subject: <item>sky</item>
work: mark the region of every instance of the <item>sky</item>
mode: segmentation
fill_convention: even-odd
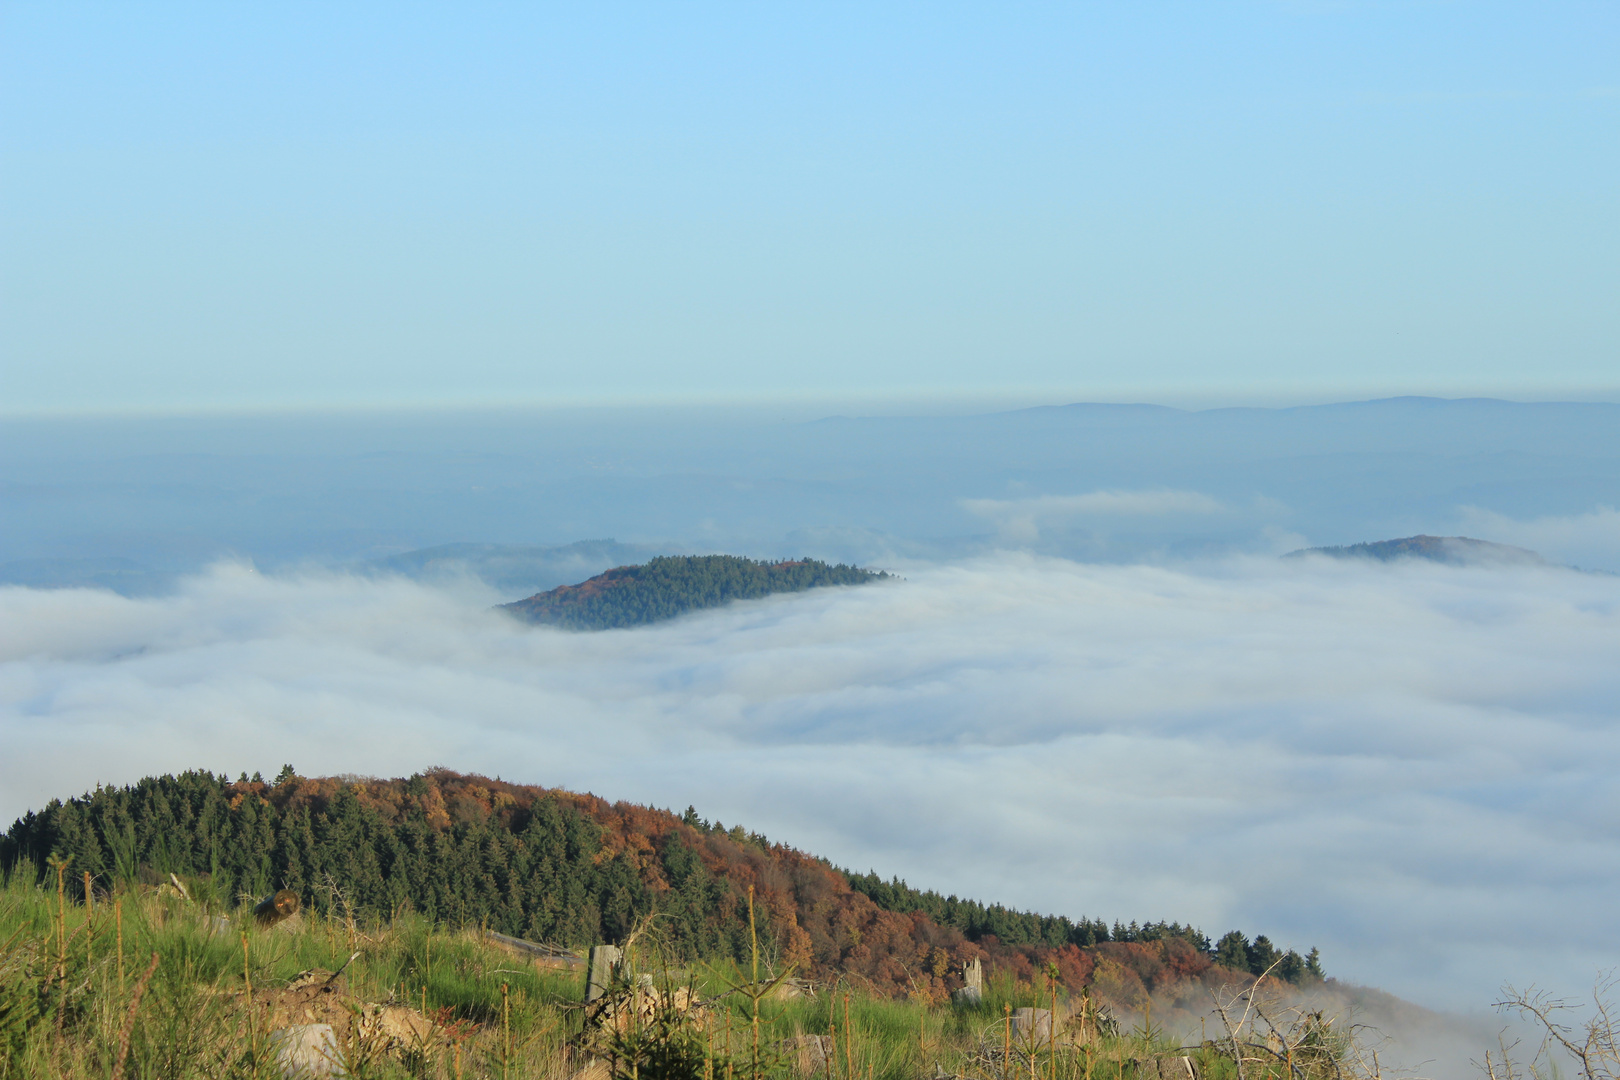
[[[1611,4],[1277,2],[1132,5],[4,4],[0,21],[0,408],[6,414],[729,400],[1142,400],[1300,403],[1397,392],[1613,399],[1620,310],[1620,12]]]

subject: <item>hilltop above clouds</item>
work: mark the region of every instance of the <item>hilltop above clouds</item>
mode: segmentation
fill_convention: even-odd
[[[1420,535],[1404,538],[1339,546],[1307,548],[1289,552],[1286,558],[1317,557],[1367,559],[1380,562],[1391,562],[1406,559],[1420,559],[1457,566],[1506,566],[1513,565],[1548,566],[1553,565],[1536,552],[1527,549],[1460,536],[1446,537]]]

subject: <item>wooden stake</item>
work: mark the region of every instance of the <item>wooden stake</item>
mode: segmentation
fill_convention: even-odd
[[[87,916],[87,923],[92,919],[94,906],[92,886],[92,877],[89,871],[85,871],[83,876],[85,903]]]

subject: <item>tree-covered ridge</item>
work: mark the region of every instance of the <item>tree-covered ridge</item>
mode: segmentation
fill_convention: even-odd
[[[1362,559],[1383,562],[1392,562],[1409,559],[1420,559],[1454,565],[1489,564],[1547,565],[1547,560],[1534,551],[1488,541],[1458,536],[1447,537],[1417,535],[1409,537],[1341,546],[1307,548],[1289,552],[1284,558],[1299,558],[1316,555],[1342,559]]]
[[[1033,915],[912,890],[900,882],[845,874],[824,861],[745,831],[645,807],[441,770],[393,780],[298,777],[288,766],[274,782],[196,772],[152,778],[51,804],[16,821],[0,841],[0,869],[42,878],[50,857],[69,857],[74,875],[89,871],[104,888],[118,882],[154,885],[177,873],[199,899],[224,907],[282,888],[292,889],[314,910],[378,921],[412,909],[448,926],[481,925],[503,933],[575,947],[622,939],[639,919],[655,912],[674,949],[692,958],[747,956],[747,894],[754,889],[770,962],[814,978],[853,976],[888,993],[943,992],[960,984],[961,965],[974,958],[1025,981],[1054,964],[1065,984],[1127,1002],[1170,980],[1222,981],[1277,955],[1267,940],[1229,933],[1213,950],[1202,933],[1173,925],[1111,929],[1100,921]],[[1278,971],[1299,981],[1321,977],[1313,956]]]
[[[560,587],[501,607],[528,621],[581,630],[597,630],[635,626],[672,618],[689,611],[715,607],[734,600],[761,598],[774,593],[800,591],[823,586],[865,584],[891,575],[842,564],[832,565],[811,558],[770,563],[726,554],[702,556],[661,556],[641,565],[615,568],[577,585]]]
[[[1116,920],[1111,927],[1104,921],[1027,912],[912,888],[898,877],[886,882],[874,873],[861,875],[845,872],[851,886],[885,910],[901,912],[922,912],[938,924],[960,930],[970,940],[994,939],[1007,944],[1058,947],[1068,945],[1093,946],[1105,943],[1183,942],[1229,969],[1260,974],[1270,970],[1287,981],[1297,983],[1323,978],[1318,949],[1312,948],[1305,957],[1293,950],[1279,951],[1264,934],[1251,941],[1239,931],[1228,932],[1213,946],[1208,936],[1193,926],[1174,922],[1122,923]]]

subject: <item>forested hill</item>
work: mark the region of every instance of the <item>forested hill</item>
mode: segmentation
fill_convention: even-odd
[[[563,586],[501,607],[530,622],[552,624],[572,629],[595,630],[636,626],[675,617],[689,611],[715,607],[733,600],[760,598],[774,593],[801,591],[822,586],[863,584],[891,576],[885,573],[807,559],[777,562],[764,562],[736,556],[713,555],[705,556],[661,556],[641,565],[615,568],[577,585]]]
[[[1306,548],[1288,553],[1284,558],[1298,558],[1315,555],[1346,559],[1364,559],[1382,562],[1391,562],[1408,559],[1420,559],[1455,565],[1549,565],[1548,561],[1535,551],[1467,537],[1416,536],[1342,546]]]
[[[960,984],[961,963],[974,958],[1027,981],[1052,962],[1067,986],[1126,1003],[1164,983],[1220,983],[1280,962],[1276,973],[1299,983],[1322,977],[1315,954],[1279,953],[1266,938],[1232,932],[1213,945],[1204,933],[1174,924],[1124,925],[1031,914],[911,889],[902,882],[845,873],[818,859],[737,827],[704,821],[690,807],[684,816],[585,795],[436,770],[403,779],[302,778],[288,766],[273,783],[194,772],[146,779],[129,788],[107,788],[27,814],[0,839],[0,870],[43,880],[51,857],[66,857],[74,877],[89,871],[100,884],[156,885],[177,873],[197,900],[224,908],[282,887],[292,889],[318,914],[351,906],[361,920],[382,920],[409,907],[447,925],[484,925],[499,932],[572,947],[622,940],[640,918],[656,911],[674,950],[696,959],[747,956],[746,890],[754,886],[771,961],[815,980],[847,974],[889,993],[942,992]]]

